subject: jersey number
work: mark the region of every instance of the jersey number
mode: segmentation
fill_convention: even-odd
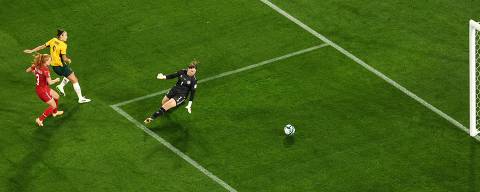
[[[55,49],[56,51],[56,46],[54,46],[52,48],[54,53]]]
[[[35,74],[36,78],[36,84],[38,87],[39,83],[39,74]]]

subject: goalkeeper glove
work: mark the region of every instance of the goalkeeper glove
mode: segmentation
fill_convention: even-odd
[[[185,108],[187,109],[188,113],[192,114],[191,113],[191,109],[192,101],[191,102],[190,100]]]
[[[161,73],[160,72],[157,76],[157,79],[163,80],[166,79],[166,76]]]

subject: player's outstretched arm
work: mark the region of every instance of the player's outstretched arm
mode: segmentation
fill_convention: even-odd
[[[29,73],[33,71],[33,66],[29,67],[26,69],[27,74],[28,73]]]
[[[47,47],[45,45],[41,45],[31,50],[29,49],[24,50],[24,53],[30,54],[31,53],[39,51],[44,49]]]
[[[70,64],[71,63],[71,59],[66,56],[65,54],[61,54],[61,56],[63,60],[64,61],[65,61]]]
[[[52,80],[50,77],[47,77],[47,81],[49,85],[51,85],[59,82],[61,80],[58,78],[56,78]]]
[[[180,72],[175,73],[166,75],[162,74],[164,73],[160,73],[157,75],[157,79],[163,80],[167,79],[171,79],[176,78],[180,76]]]

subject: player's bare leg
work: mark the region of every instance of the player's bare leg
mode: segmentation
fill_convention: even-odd
[[[57,112],[52,114],[53,118],[54,117],[60,116],[64,114],[64,111],[57,111]]]
[[[176,106],[176,101],[173,99],[169,99],[166,103],[162,105],[162,109],[163,107],[166,111]]]
[[[154,119],[165,114],[168,110],[176,106],[176,101],[173,99],[168,99],[170,100],[166,101],[158,111],[152,114],[152,116],[144,120],[144,123],[147,124],[151,123]]]
[[[162,105],[163,105],[168,101],[171,99],[166,96],[164,96],[162,100]]]
[[[71,84],[78,83],[78,80],[73,71],[67,78],[69,78],[67,79],[73,83]]]
[[[76,92],[78,99],[78,103],[87,103],[91,101],[91,100],[83,96],[81,90],[78,80],[73,71],[68,77],[67,77],[69,81],[71,81],[75,92]],[[63,90],[63,87],[62,88]],[[60,88],[59,89],[60,91]]]

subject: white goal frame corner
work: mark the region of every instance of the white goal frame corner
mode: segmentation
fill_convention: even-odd
[[[470,120],[469,131],[472,137],[478,136],[480,132],[477,128],[477,113],[480,113],[477,109],[477,94],[480,94],[477,91],[477,72],[477,60],[478,60],[476,51],[480,45],[476,45],[477,38],[477,31],[479,32],[478,35],[480,35],[480,23],[470,19],[469,24],[469,83],[470,95],[469,93],[470,101]]]

